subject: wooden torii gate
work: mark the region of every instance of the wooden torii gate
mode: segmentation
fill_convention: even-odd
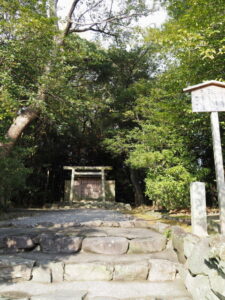
[[[101,177],[101,185],[102,191],[101,189],[102,195],[103,202],[104,201],[106,201],[106,190],[105,179],[106,181],[105,171],[113,170],[112,169],[112,167],[108,166],[64,166],[63,169],[65,170],[69,170],[71,171],[70,188],[69,201],[72,202],[73,200],[73,190],[74,180],[76,176],[96,176],[96,175]]]

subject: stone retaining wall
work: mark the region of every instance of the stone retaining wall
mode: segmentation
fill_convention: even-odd
[[[179,271],[179,273],[187,288],[193,297],[193,299],[210,300],[221,300],[225,299],[225,236],[217,235],[204,238],[200,238],[190,233],[185,232],[179,227],[172,227],[171,230],[172,243],[174,248],[178,255],[179,260],[183,265]]]

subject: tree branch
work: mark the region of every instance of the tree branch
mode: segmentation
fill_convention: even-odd
[[[96,28],[98,29],[92,28],[90,28],[90,31],[102,33],[107,35],[117,37],[117,35],[112,33],[113,32],[105,31],[104,29]]]
[[[71,6],[69,13],[67,17],[67,22],[63,35],[63,37],[66,37],[69,33],[73,22],[72,21],[72,16],[76,8],[76,7],[80,1],[81,0],[74,0]]]
[[[141,16],[143,14],[135,13],[134,13],[130,15],[123,14],[121,15],[112,16],[97,22],[93,23],[85,24],[79,23],[75,23],[76,28],[70,29],[69,33],[80,32],[84,32],[90,30],[94,31],[98,31],[103,30],[98,27],[99,28],[95,29],[93,28],[96,27],[105,23],[113,23],[113,22],[125,19],[129,19],[133,17]],[[78,26],[84,26],[84,28],[78,28]]]

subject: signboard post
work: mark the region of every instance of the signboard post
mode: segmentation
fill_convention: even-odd
[[[224,175],[223,160],[220,134],[218,112],[221,111],[225,111],[225,83],[217,81],[207,81],[207,82],[186,88],[183,92],[191,92],[192,102],[192,112],[211,112],[211,122],[213,145],[214,157],[216,176],[217,187],[218,197],[220,212],[220,229],[222,234],[225,234],[225,182]]]

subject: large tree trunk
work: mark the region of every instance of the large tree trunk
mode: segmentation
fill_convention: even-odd
[[[9,154],[9,153],[14,146],[17,141],[26,127],[35,119],[37,118],[38,114],[38,112],[33,109],[29,107],[25,109],[25,111],[18,115],[14,120],[7,132],[6,137],[6,142],[4,143],[0,143],[0,147],[1,153],[3,156]]]
[[[132,184],[134,188],[135,196],[135,206],[139,206],[143,204],[144,200],[144,198],[142,190],[138,180],[138,176],[137,171],[131,168],[130,171],[130,177]]]

